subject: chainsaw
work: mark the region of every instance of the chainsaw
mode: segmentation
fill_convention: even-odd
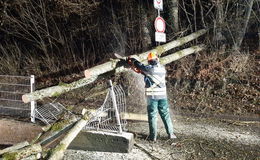
[[[121,55],[117,53],[114,53],[115,57],[119,59],[124,61],[125,62],[129,65],[131,69],[137,73],[139,73],[143,74],[143,72],[139,69],[134,66],[133,62],[132,62],[130,57],[124,57]]]

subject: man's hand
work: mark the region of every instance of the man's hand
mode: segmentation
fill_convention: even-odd
[[[126,61],[130,66],[133,65],[133,58],[129,57],[128,58],[127,56]]]

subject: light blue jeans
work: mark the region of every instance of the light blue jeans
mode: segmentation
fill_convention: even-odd
[[[169,111],[168,103],[167,99],[152,99],[148,98],[147,101],[148,104],[147,109],[149,126],[149,130],[150,134],[148,138],[153,139],[157,137],[157,113],[159,110],[159,114],[164,124],[167,134],[169,135],[173,134],[173,127],[172,122]]]

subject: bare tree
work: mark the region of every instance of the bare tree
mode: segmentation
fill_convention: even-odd
[[[224,37],[222,33],[224,20],[224,1],[222,0],[217,0],[216,3],[216,20],[214,22],[214,43],[215,43],[217,48],[218,48],[220,44],[219,44],[224,38]]]
[[[239,34],[234,47],[235,49],[239,49],[241,45],[247,29],[248,24],[252,10],[252,5],[253,7],[254,0],[246,0],[245,3],[247,7],[246,6],[246,11],[245,20],[243,24],[242,30],[243,31],[239,32]]]

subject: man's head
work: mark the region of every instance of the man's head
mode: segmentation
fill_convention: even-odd
[[[154,53],[150,52],[148,55],[147,59],[149,64],[152,65],[156,65],[159,61],[159,60],[158,56]]]

